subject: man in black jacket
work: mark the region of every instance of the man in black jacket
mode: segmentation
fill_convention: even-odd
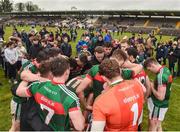
[[[104,44],[103,36],[101,35],[99,35],[98,38],[96,45],[95,43],[95,48],[98,46],[103,46]]]
[[[33,59],[37,57],[37,55],[42,48],[42,47],[39,42],[39,40],[37,36],[35,36],[33,40],[33,42],[30,48],[29,53],[31,59]]]
[[[63,39],[63,43],[61,44],[60,49],[62,50],[63,54],[69,57],[72,55],[72,50],[71,46],[68,42],[68,37],[64,37]]]
[[[102,46],[98,46],[95,48],[94,55],[92,58],[92,59],[90,63],[92,64],[90,65],[96,65],[100,64],[103,60],[105,55],[104,52],[104,50]]]
[[[163,44],[162,43],[158,43],[157,45],[156,52],[157,50],[156,55],[156,60],[157,60],[159,64],[161,64],[163,60],[163,58],[165,55],[165,48]]]
[[[173,42],[173,44],[172,44],[168,53],[168,54],[169,68],[173,75],[174,78],[176,75],[175,68],[175,64],[177,61],[177,57],[175,55],[175,51],[177,46],[177,42],[175,42],[177,41]]]

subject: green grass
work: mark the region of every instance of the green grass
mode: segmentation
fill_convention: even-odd
[[[4,72],[3,74],[2,69],[0,69],[0,81],[3,85],[4,86],[0,86],[0,130],[8,130],[10,127],[11,122],[10,107],[10,101],[12,96],[10,90],[10,84],[9,84],[7,79],[4,78]]]
[[[174,80],[172,87],[172,91],[170,100],[170,104],[169,109],[165,117],[165,119],[163,123],[163,130],[173,131],[180,130],[180,107],[180,87],[179,82],[180,84],[180,78],[178,78]],[[4,78],[4,74],[1,68],[0,70],[0,81],[3,85],[4,86],[0,86],[0,130],[9,130],[9,129],[11,125],[10,105],[10,101],[12,96],[10,90],[10,84],[9,84],[7,79]],[[145,104],[144,111],[143,126],[143,130],[147,130],[148,118],[148,114],[147,107]],[[83,30],[78,30],[78,34],[79,34],[76,42],[73,43],[71,42],[72,47],[73,51],[73,56],[77,55],[76,54],[75,47],[80,37],[83,32]],[[5,33],[5,40],[7,41],[9,36],[12,34],[12,27],[6,27]],[[119,39],[126,35],[128,36],[132,35],[129,33],[125,33],[121,36],[117,36],[116,33],[115,34],[114,38]],[[163,36],[162,41],[166,41],[173,37],[170,36]],[[148,76],[149,75],[152,80],[154,76],[153,74],[148,72]],[[23,30],[24,28],[27,32],[30,28],[29,26],[27,27],[23,27]],[[49,31],[51,29],[54,33],[55,29],[55,28],[48,28]],[[21,31],[22,27],[17,27],[18,30]],[[40,27],[36,27],[36,28],[39,32]],[[156,36],[158,40],[159,42],[159,36]],[[145,34],[143,34],[144,37],[148,36]]]

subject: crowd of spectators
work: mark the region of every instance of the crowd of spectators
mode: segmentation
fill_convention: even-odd
[[[81,54],[83,50],[83,52],[89,52],[88,55],[94,55],[96,47],[108,47],[112,49],[112,51],[117,48],[122,46],[125,42],[127,45],[127,47],[134,47],[138,53],[137,57],[142,61],[148,57],[155,55],[159,63],[169,64],[169,68],[173,71],[173,76],[180,76],[180,53],[179,49],[180,45],[180,39],[178,36],[176,39],[165,42],[158,42],[156,37],[150,33],[147,38],[143,38],[141,33],[147,33],[142,31],[137,36],[133,32],[131,37],[129,39],[126,35],[122,40],[114,39],[111,32],[107,30],[104,30],[105,34],[106,35],[102,35],[103,30],[94,29],[90,30],[84,30],[84,34],[78,34],[76,27],[68,31],[65,31],[61,28],[57,28],[57,30],[54,34],[52,31],[48,31],[44,26],[38,33],[33,25],[28,33],[24,31],[26,30],[18,31],[15,26],[12,34],[9,38],[9,42],[5,43],[1,46],[1,62],[3,66],[5,72],[5,76],[14,81],[16,76],[16,71],[20,70],[21,64],[25,60],[30,58],[35,59],[39,51],[43,48],[48,49],[53,47],[59,49],[61,53],[69,57],[72,57],[72,50],[71,41],[75,42],[78,35],[81,35],[81,39],[78,42],[76,46],[76,51],[77,55]],[[3,26],[0,30],[0,35],[3,40],[4,33]],[[98,50],[97,54],[103,52]],[[95,63],[98,59],[96,57],[94,61]],[[168,59],[169,63],[165,63]]]

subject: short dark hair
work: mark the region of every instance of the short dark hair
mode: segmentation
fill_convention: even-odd
[[[112,57],[113,57],[117,59],[118,60],[122,60],[126,61],[128,57],[127,56],[127,55],[124,51],[120,49],[117,49],[113,52]]]
[[[58,57],[60,56],[56,57],[55,57],[50,63],[52,75],[56,77],[58,76],[62,76],[65,72],[65,71],[69,69],[70,67],[69,61],[65,58],[63,57]]]
[[[129,56],[133,56],[133,57],[135,60],[138,55],[138,51],[133,47],[131,47],[127,49],[127,53]]]
[[[144,63],[144,67],[146,68],[151,66],[151,64],[154,64],[152,63],[157,64],[158,63],[156,59],[154,58],[147,58]]]
[[[114,78],[115,77],[120,75],[120,73],[119,64],[117,63],[118,62],[112,59],[106,59],[104,60],[103,60],[101,64],[99,66],[99,73],[104,76],[110,79]]]
[[[10,41],[7,43],[7,47],[8,47],[14,44],[14,42]]]
[[[99,35],[98,38],[100,37],[103,38],[103,35]]]
[[[109,42],[105,42],[103,46],[104,47],[111,48],[112,46],[113,45]]]
[[[43,61],[47,60],[49,57],[46,51],[44,50],[42,50],[40,51],[39,52],[37,55],[36,60],[39,64],[40,63]]]
[[[79,60],[84,64],[86,64],[88,62],[88,58],[86,54],[84,53],[83,53],[79,55]]]
[[[41,64],[40,68],[38,69],[42,77],[47,77],[47,75],[50,71],[50,64],[51,66],[50,60],[45,60],[47,61],[43,61]]]
[[[40,73],[42,76],[46,76],[50,71],[50,62],[52,58],[58,56],[59,52],[58,49],[54,48],[50,48],[49,50],[45,49],[44,49],[38,53],[36,60],[38,63],[41,63],[40,67],[38,69]]]
[[[95,54],[96,52],[99,53],[104,53],[104,50],[102,46],[97,46],[94,51]]]
[[[78,66],[77,62],[75,58],[71,58],[70,56],[69,60],[70,66],[72,69],[73,70],[75,70]]]
[[[49,57],[55,57],[59,55],[57,54],[62,54],[62,53],[61,49],[53,47],[49,49],[48,53]]]

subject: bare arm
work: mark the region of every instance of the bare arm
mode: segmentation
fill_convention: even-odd
[[[93,107],[92,108],[93,100],[93,93],[90,93],[87,100],[87,104],[86,109],[92,111]]]
[[[21,75],[20,75],[22,80],[29,82],[37,81],[37,80],[42,81],[46,81],[49,79],[46,79],[42,77],[41,78],[39,74],[35,74],[33,73],[29,70],[25,70],[23,71],[22,71]]]
[[[28,82],[24,81],[22,81],[19,85],[16,91],[16,94],[21,97],[30,97],[30,96],[27,92],[28,86]]]
[[[157,99],[161,101],[164,100],[166,92],[166,86],[164,85],[159,85],[158,88],[158,90],[155,90],[154,87],[151,87],[152,92]]]
[[[81,111],[80,110],[76,110],[76,111],[69,112],[69,116],[76,130],[81,131],[84,129],[85,125],[85,120],[83,115]]]
[[[87,77],[86,78],[85,77],[77,88],[76,91],[77,95],[78,94],[83,91],[87,88],[88,88],[88,87],[92,82],[92,80]]]
[[[92,82],[92,80],[87,77],[83,79],[83,80],[78,87],[77,86],[76,93],[77,93],[79,98],[80,98],[80,101],[85,108],[86,106],[86,102],[84,96],[84,92],[83,92],[87,87],[88,89],[88,87]]]
[[[146,84],[145,82],[146,89],[145,98],[148,98],[150,96],[151,92],[151,84],[150,80],[148,76],[146,76]]]

